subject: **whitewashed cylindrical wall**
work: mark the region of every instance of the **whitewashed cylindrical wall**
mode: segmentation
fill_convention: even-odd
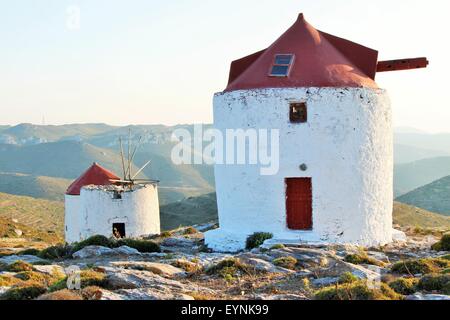
[[[271,89],[242,90],[216,94],[214,98],[214,126],[225,134],[225,129],[278,129],[280,137],[279,144],[279,171],[274,175],[262,176],[258,165],[215,165],[215,174],[220,228],[206,233],[205,238],[207,245],[218,251],[234,251],[242,248],[248,235],[259,231],[272,232],[276,238],[335,243],[354,243],[362,245],[375,245],[389,243],[392,239],[393,166],[393,139],[390,102],[386,92],[380,89],[354,88],[283,88]],[[294,231],[287,228],[286,211],[285,178],[310,177],[312,181],[312,207],[313,231]],[[306,123],[290,123],[289,118],[289,102],[306,102],[308,118]],[[306,164],[307,170],[302,172],[299,168],[300,164]]]

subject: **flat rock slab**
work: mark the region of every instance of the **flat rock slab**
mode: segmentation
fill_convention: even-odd
[[[192,284],[188,283],[183,283],[179,281],[165,278],[150,271],[146,271],[129,269],[125,269],[110,267],[104,267],[106,273],[109,286],[116,289],[129,289],[150,288],[158,290],[162,292],[171,293],[181,293],[196,292],[198,291],[206,293],[214,293],[213,290]]]
[[[34,265],[34,269],[35,269],[39,272],[50,275],[52,275],[56,273],[58,273],[62,275],[66,275],[65,271],[63,267],[58,265]]]
[[[17,261],[22,261],[33,264],[33,263],[46,262],[47,260],[42,259],[36,256],[30,255],[10,255],[12,256],[7,256],[0,258],[0,264],[3,264],[10,265]]]
[[[107,247],[101,246],[86,246],[86,247],[72,254],[73,258],[78,259],[84,259],[101,256],[110,255],[143,255],[139,251],[133,248],[126,246],[120,246],[122,247],[112,249]]]
[[[256,295],[251,299],[256,300],[309,300],[306,296],[297,294],[277,294],[273,295],[265,294],[258,294],[260,295]]]
[[[122,262],[111,262],[111,265],[116,267],[128,269],[143,270],[150,271],[159,275],[166,277],[186,277],[187,273],[182,269],[173,266],[169,264],[141,261],[124,261]]]
[[[415,293],[414,295],[410,295],[406,297],[406,300],[450,300],[450,296],[448,295],[429,294]]]
[[[195,300],[192,296],[180,293],[172,293],[164,292],[159,290],[148,288],[142,288],[140,289],[123,289],[113,292],[102,290],[102,295],[101,300]]]

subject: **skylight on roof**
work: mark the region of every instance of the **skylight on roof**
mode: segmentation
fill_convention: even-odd
[[[288,75],[294,59],[294,55],[292,54],[276,54],[274,58],[274,61],[269,74],[270,76],[279,77],[287,77]]]

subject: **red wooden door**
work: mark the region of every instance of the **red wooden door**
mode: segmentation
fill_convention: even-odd
[[[312,230],[312,195],[311,178],[286,178],[285,182],[286,186],[286,202],[287,224],[289,229],[296,230]]]

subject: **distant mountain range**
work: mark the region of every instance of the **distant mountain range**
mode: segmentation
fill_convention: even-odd
[[[132,168],[134,173],[150,159],[152,163],[145,168],[138,177],[155,179],[160,181],[160,203],[164,204],[176,201],[190,196],[197,196],[214,191],[214,179],[212,166],[206,165],[174,165],[170,157],[172,148],[174,144],[171,140],[172,132],[178,128],[184,128],[192,132],[193,125],[182,125],[170,127],[161,125],[150,125],[119,127],[102,124],[77,124],[57,126],[42,126],[27,124],[22,124],[14,127],[0,126],[0,172],[4,172],[0,177],[0,191],[21,195],[40,196],[50,199],[61,199],[64,192],[57,195],[63,188],[43,188],[49,190],[48,194],[37,191],[43,180],[50,181],[49,178],[61,178],[66,179],[65,184],[75,179],[85,171],[94,161],[122,176],[122,163],[120,153],[119,137],[123,138],[123,151],[127,154],[128,137],[131,131],[131,143],[132,147],[140,144],[134,157]],[[29,191],[26,190],[26,179],[34,181],[29,186]],[[57,185],[64,186],[59,179]]]
[[[134,171],[150,159],[152,164],[144,169],[140,177],[160,180],[160,202],[165,204],[193,196],[214,192],[214,175],[212,165],[173,165],[170,155],[174,143],[171,139],[172,131],[181,128],[193,132],[193,125],[179,125],[175,126],[153,125],[114,126],[104,124],[73,124],[57,126],[46,126],[27,124],[21,124],[16,126],[0,126],[0,172],[3,172],[0,184],[0,191],[16,194],[23,194],[58,199],[57,193],[61,190],[63,185],[76,178],[95,161],[122,176],[122,171],[119,142],[119,136],[124,139],[125,154],[128,136],[131,129],[131,139],[134,145],[141,137],[141,144],[133,160]],[[450,175],[450,134],[429,134],[413,128],[397,128],[394,137],[395,168],[394,193],[397,197],[444,177]],[[42,187],[52,178],[60,178],[68,180],[49,183],[59,186],[54,188]],[[26,179],[33,180],[28,191],[24,184]],[[49,190],[48,193],[35,190]]]
[[[428,210],[434,212],[449,216],[450,216],[450,176],[447,176],[431,183],[420,187],[412,191],[397,198],[398,201]]]

